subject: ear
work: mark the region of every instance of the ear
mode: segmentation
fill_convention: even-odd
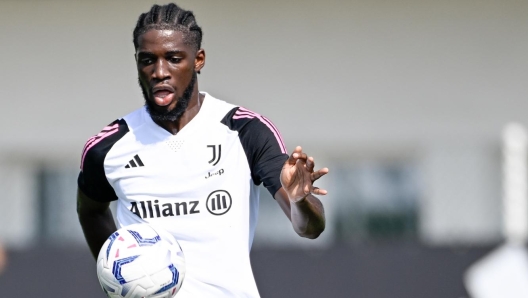
[[[200,70],[204,67],[206,57],[204,49],[199,49],[196,54],[195,61],[195,71],[200,74]]]

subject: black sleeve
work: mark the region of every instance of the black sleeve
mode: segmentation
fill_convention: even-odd
[[[284,162],[288,159],[288,155],[280,133],[270,120],[260,115],[245,109],[237,107],[231,110],[224,118],[222,122],[232,130],[238,131],[240,140],[246,154],[251,171],[252,179],[256,185],[263,183],[273,197],[282,186],[280,182],[280,175]]]
[[[104,202],[108,202],[118,199],[114,190],[107,180],[104,168],[104,161],[107,154],[115,143],[125,135],[129,130],[124,118],[113,122],[106,127],[98,134],[90,138],[86,143],[84,147],[81,159],[81,170],[78,179],[78,186],[80,190],[90,198],[96,201]]]

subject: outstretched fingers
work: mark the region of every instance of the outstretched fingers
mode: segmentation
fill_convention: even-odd
[[[302,153],[302,148],[299,146],[297,146],[289,157],[287,161],[288,164],[292,166],[296,164],[297,160],[298,160]]]
[[[315,166],[314,159],[313,157],[308,157],[306,161],[306,167],[309,172],[313,172]]]
[[[313,183],[321,177],[325,175],[329,172],[329,169],[327,168],[323,168],[319,170],[312,173],[311,172],[311,177],[312,183],[310,192],[313,194],[318,195],[325,195],[328,193],[327,190],[317,187],[313,186]]]
[[[317,171],[314,171],[311,175],[312,182],[317,180],[321,177],[329,173],[329,169],[325,167]]]
[[[304,193],[303,197],[309,194],[320,195],[325,195],[328,193],[326,189],[322,189],[313,185],[315,181],[329,172],[327,167],[314,171],[315,167],[315,162],[313,157],[308,155],[302,151],[302,147],[297,146],[290,155],[283,167],[283,171],[281,173],[281,183],[285,184],[285,189],[290,197],[297,197],[301,194]]]
[[[320,187],[313,187],[311,192],[312,194],[321,195],[326,195],[328,193],[327,190],[319,188]]]
[[[292,166],[296,165],[297,161],[301,161],[301,162],[305,163],[308,157],[305,153],[302,152],[302,148],[299,146],[297,146],[289,157],[286,163]]]

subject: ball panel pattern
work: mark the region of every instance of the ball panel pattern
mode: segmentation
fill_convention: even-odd
[[[102,288],[109,298],[170,298],[175,296],[182,284],[185,274],[185,264],[184,255],[178,243],[170,233],[148,224],[134,224],[118,230],[109,237],[102,247],[97,260],[97,274]]]

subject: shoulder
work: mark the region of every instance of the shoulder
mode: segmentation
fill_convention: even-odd
[[[270,119],[253,111],[240,106],[236,106],[231,109],[224,117],[221,122],[227,126],[232,130],[238,131],[241,137],[248,138],[253,141],[258,140],[265,143],[267,139],[274,140],[279,147],[282,153],[287,153],[282,136],[279,130]]]
[[[80,168],[81,170],[78,179],[78,186],[81,191],[89,197],[95,200],[110,201],[115,199],[115,194],[109,185],[105,175],[104,164],[106,156],[114,144],[128,132],[128,127],[124,119],[118,119],[108,125],[97,134],[88,139],[83,149]]]
[[[274,126],[269,119],[257,113],[243,107],[239,106],[235,106],[223,117],[222,123],[228,125],[231,129],[235,130],[239,130],[239,129],[244,127],[250,123],[260,123],[267,126]]]
[[[205,93],[208,106],[208,110],[213,112],[215,116],[213,118],[220,116],[220,122],[233,131],[237,131],[243,143],[262,145],[269,145],[273,144],[278,146],[280,152],[287,155],[287,150],[279,130],[270,119],[258,113],[238,105],[231,104],[219,99],[213,97],[207,93],[203,92],[201,93]]]
[[[86,170],[87,163],[93,165],[94,163],[102,165],[107,154],[114,144],[130,131],[127,121],[123,118],[114,121],[102,129],[98,134],[94,135],[88,139],[83,148],[81,160],[81,170]]]
[[[85,144],[82,152],[81,169],[83,169],[85,161],[88,160],[102,162],[110,149],[129,132],[133,132],[141,127],[145,124],[145,117],[148,116],[144,107],[142,107],[116,120],[106,126],[97,134],[89,138]]]

